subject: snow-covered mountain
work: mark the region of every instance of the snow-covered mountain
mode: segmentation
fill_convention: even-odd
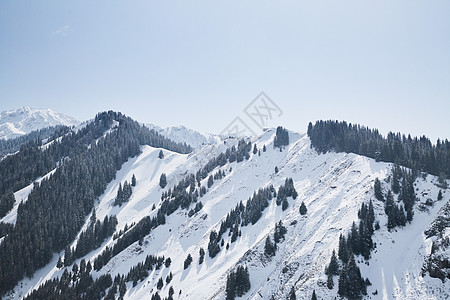
[[[26,106],[20,109],[4,111],[0,113],[0,139],[5,139],[5,140],[17,137],[31,132],[37,130],[51,126],[61,125],[70,126],[78,125],[80,123],[73,118],[63,114],[54,111],[50,109],[38,109],[30,108]]]
[[[180,143],[185,143],[196,149],[198,149],[206,145],[215,144],[223,139],[220,136],[212,134],[206,133],[201,133],[185,127],[181,125],[179,126],[172,126],[164,128],[156,125],[150,124],[145,124],[148,128],[154,130],[165,137],[173,141]]]
[[[444,206],[450,201],[450,192],[444,188],[442,200],[436,200],[440,188],[437,178],[431,175],[418,177],[414,184],[418,199],[411,224],[388,231],[384,202],[374,199],[374,180],[379,177],[384,193],[388,187],[392,166],[360,155],[330,152],[319,155],[311,146],[311,142],[306,134],[289,132],[289,145],[282,149],[274,147],[275,130],[270,130],[257,137],[245,139],[257,150],[249,152],[249,156],[241,161],[226,162],[215,167],[209,174],[225,174],[208,184],[209,175],[198,183],[205,188],[205,194],[197,199],[204,206],[191,215],[189,209],[179,209],[165,218],[165,223],[156,227],[147,235],[113,257],[99,271],[92,271],[94,279],[108,273],[113,277],[127,274],[133,266],[145,261],[147,255],[170,257],[171,263],[160,268],[152,268],[144,279],[136,282],[127,282],[124,299],[146,299],[157,293],[163,298],[168,296],[171,288],[175,291],[173,299],[225,299],[227,275],[239,265],[245,265],[249,270],[251,287],[240,299],[286,299],[292,289],[298,299],[310,299],[314,289],[319,299],[338,299],[338,279],[334,277],[334,288],[328,289],[325,271],[333,251],[339,248],[339,235],[348,233],[353,223],[358,221],[358,211],[363,203],[374,202],[375,220],[382,226],[372,235],[376,246],[369,262],[357,255],[357,261],[363,277],[369,279],[371,284],[367,289],[367,299],[450,299],[449,281],[432,278],[422,271],[436,237],[427,237],[424,232],[431,226]],[[233,146],[237,147],[239,140],[232,138],[221,140],[214,136],[198,134],[182,127],[157,130],[175,141],[186,142],[197,149],[192,153],[184,154],[142,145],[142,153],[126,162],[95,204],[96,218],[102,221],[105,216],[118,216],[117,234],[148,216],[155,217],[162,206],[161,194],[171,189],[189,174],[195,172]],[[258,189],[273,186],[277,191],[287,178],[292,178],[298,197],[287,197],[288,206],[285,210],[272,199],[256,223],[240,227],[240,236],[233,242],[231,230],[225,230],[219,253],[213,258],[209,257],[208,248],[211,232],[218,231],[230,212],[241,202],[245,205]],[[23,279],[5,299],[19,299],[48,280],[62,276],[66,269],[70,271],[73,267],[61,268],[56,267],[59,257],[65,256],[62,252],[54,255],[52,261],[29,278]],[[264,253],[266,237],[273,236],[275,224],[280,220],[287,229],[286,236],[278,243],[275,256],[269,257]],[[126,181],[130,182],[134,174],[137,180],[129,201],[120,206],[113,206],[119,187]],[[117,243],[117,238],[110,237],[100,247],[75,261],[79,266],[82,259],[92,262],[103,252]],[[33,184],[15,193],[16,202],[26,201]],[[18,205],[1,221],[14,223]],[[159,183],[163,172],[167,177],[167,186],[162,189]],[[306,203],[307,213],[302,216],[299,211],[302,202]],[[206,251],[203,263],[199,264],[200,248]],[[450,258],[450,251],[449,247],[439,250]],[[185,268],[185,261],[190,254],[193,262]],[[90,220],[88,216],[82,230],[88,228]],[[71,243],[73,248],[79,243],[77,239]]]

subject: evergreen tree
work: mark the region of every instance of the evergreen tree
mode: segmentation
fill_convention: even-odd
[[[162,173],[160,177],[160,179],[159,184],[161,188],[165,188],[167,184],[167,180],[166,175],[165,173]]]
[[[159,278],[158,282],[157,283],[157,289],[160,289],[158,290],[162,289],[162,288],[164,285],[162,278]]]
[[[312,296],[311,300],[317,300],[317,298],[315,290],[313,290]]]
[[[438,202],[439,201],[443,199],[442,190],[439,190],[437,198]]]
[[[289,204],[286,198],[284,198],[282,202],[282,211],[285,211],[289,206]]]
[[[159,159],[163,159],[164,158],[164,154],[162,150],[160,150],[158,157]]]
[[[58,265],[56,265],[58,269],[61,269],[63,266],[63,262],[61,257],[59,257],[57,264]]]
[[[382,192],[381,183],[377,176],[377,178],[375,180],[374,187],[374,191],[376,199],[381,200],[379,201],[384,201],[383,193]]]
[[[338,275],[339,273],[339,266],[335,252],[335,250],[333,250],[329,265],[327,269],[327,274],[332,275]]]
[[[136,179],[135,174],[133,174],[131,182],[131,186],[133,187],[136,186]]]
[[[254,154],[256,154],[258,151],[256,144],[254,144],[253,153]]]
[[[348,250],[347,241],[345,237],[341,234],[339,238],[339,244],[338,255],[339,259],[345,263],[347,263],[349,258],[349,254]]]
[[[305,215],[307,212],[307,208],[303,201],[302,201],[301,205],[299,209],[299,211],[301,215]]]
[[[264,252],[267,257],[271,257],[275,255],[276,251],[276,245],[271,241],[270,236],[267,236],[266,240],[265,241],[265,245]]]
[[[275,167],[275,173],[276,175],[279,171],[278,167],[276,165]]]
[[[200,248],[199,253],[199,264],[202,264],[204,260],[205,252],[203,248]]]
[[[212,174],[211,176],[209,176],[207,184],[208,188],[209,188],[213,185],[214,181]]]
[[[289,145],[289,135],[287,130],[280,126],[278,126],[276,131],[276,135],[274,141],[274,148],[279,147],[281,151],[281,147]]]
[[[298,298],[296,298],[294,286],[292,286],[290,291],[288,299],[291,300],[295,300]]]
[[[189,253],[188,255],[184,262],[184,269],[187,269],[191,263],[193,259],[192,258],[192,257]]]
[[[266,147],[267,146],[263,145],[263,152],[266,152]]]

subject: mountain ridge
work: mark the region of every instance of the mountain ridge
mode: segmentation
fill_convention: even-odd
[[[437,216],[440,208],[450,201],[448,189],[443,189],[443,199],[436,201],[440,183],[438,177],[421,175],[414,182],[417,193],[417,203],[414,208],[415,217],[410,224],[390,230],[386,227],[387,219],[384,209],[385,203],[374,197],[374,183],[379,177],[384,195],[390,187],[391,173],[395,165],[352,153],[333,152],[317,153],[307,135],[288,131],[289,142],[278,147],[273,146],[277,134],[274,129],[252,138],[230,138],[202,146],[189,153],[181,154],[163,148],[141,145],[141,153],[127,160],[116,173],[115,178],[108,183],[105,190],[94,203],[96,219],[101,220],[106,216],[117,216],[118,222],[115,233],[124,232],[127,226],[133,228],[146,216],[155,217],[164,205],[163,195],[193,174],[211,164],[212,168],[193,185],[195,191],[205,186],[205,193],[186,208],[180,208],[165,216],[164,221],[140,239],[136,240],[115,255],[101,268],[92,272],[93,279],[99,279],[109,274],[114,278],[117,274],[126,275],[132,267],[144,261],[147,255],[171,257],[170,265],[152,269],[141,279],[124,279],[125,286],[124,299],[140,299],[158,294],[166,298],[172,286],[179,299],[226,299],[227,275],[240,266],[245,264],[250,275],[251,288],[244,294],[243,299],[286,299],[293,288],[297,299],[311,299],[312,290],[316,290],[319,299],[331,299],[338,295],[338,281],[334,277],[334,288],[328,290],[325,270],[333,249],[337,251],[339,234],[347,234],[358,219],[358,211],[362,203],[374,202],[376,219],[382,228],[375,231],[373,238],[377,245],[367,262],[360,256],[355,256],[363,276],[372,282],[364,299],[446,299],[450,293],[446,287],[448,283],[419,273],[430,251],[430,244],[434,238],[425,237],[424,232]],[[231,229],[225,231],[219,253],[213,258],[209,256],[208,245],[211,232],[219,231],[228,214],[241,202],[245,205],[258,189],[273,186],[277,191],[287,178],[291,178],[299,196],[287,198],[288,207],[284,210],[273,198],[261,212],[261,217],[253,224],[239,226],[241,233],[235,242],[230,239]],[[54,254],[50,262],[30,279],[23,279],[5,299],[19,299],[46,281],[63,276],[65,271],[73,270],[73,263],[61,268],[57,267],[58,257],[65,257],[63,251]],[[281,220],[288,233],[277,245],[275,256],[266,257],[263,241],[274,233],[274,225]],[[79,267],[84,259],[92,264],[109,247],[116,245],[121,238],[108,237],[99,247],[74,261]],[[120,206],[114,205],[118,189],[126,181],[130,182],[135,174],[137,181],[128,200]],[[220,159],[221,155],[243,143],[252,145],[248,154],[231,161],[232,152],[226,162]],[[417,238],[410,249],[402,234]],[[162,188],[159,181],[161,173],[167,174],[167,186]],[[92,214],[86,216],[81,231],[87,230]],[[302,216],[298,210],[303,201],[309,210]],[[203,263],[199,264],[199,251],[202,247],[206,252]],[[201,202],[202,208],[190,215],[190,209]],[[185,268],[187,255],[194,257],[192,263]],[[76,247],[79,242],[79,234],[69,245]],[[390,255],[397,260],[384,262],[386,255]],[[15,196],[22,199],[26,196],[23,191]],[[192,183],[183,188],[187,194]],[[209,181],[220,172],[224,174]],[[168,283],[166,278],[170,275],[174,275]],[[160,278],[164,283],[158,288]]]
[[[0,139],[7,140],[24,135],[31,132],[48,127],[60,125],[67,126],[69,127],[78,125],[80,122],[69,116],[56,112],[51,109],[36,109],[25,106],[19,109],[4,111],[0,113]]]

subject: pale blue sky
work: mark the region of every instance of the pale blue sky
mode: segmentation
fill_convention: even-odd
[[[0,111],[25,106],[51,108],[82,120],[92,118],[96,112],[111,109],[121,111],[140,121],[153,123],[163,126],[181,124],[200,131],[219,133],[237,116],[244,116],[242,111],[260,91],[265,91],[285,113],[270,126],[283,125],[290,129],[305,132],[308,122],[320,119],[338,119],[378,128],[384,133],[389,130],[428,136],[434,140],[438,137],[450,138],[450,1],[241,1],[59,1],[24,1],[0,0]]]

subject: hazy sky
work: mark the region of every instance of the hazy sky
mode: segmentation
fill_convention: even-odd
[[[25,106],[54,109],[82,120],[92,118],[97,112],[111,109],[121,111],[138,120],[164,126],[181,124],[200,131],[219,133],[237,116],[247,123],[243,110],[262,90],[283,110],[283,114],[269,122],[269,126],[283,125],[292,130],[305,132],[308,122],[320,119],[337,119],[379,128],[383,134],[390,130],[428,136],[434,140],[438,137],[450,138],[450,1],[297,1],[147,1],[36,1],[0,0],[0,111]]]

